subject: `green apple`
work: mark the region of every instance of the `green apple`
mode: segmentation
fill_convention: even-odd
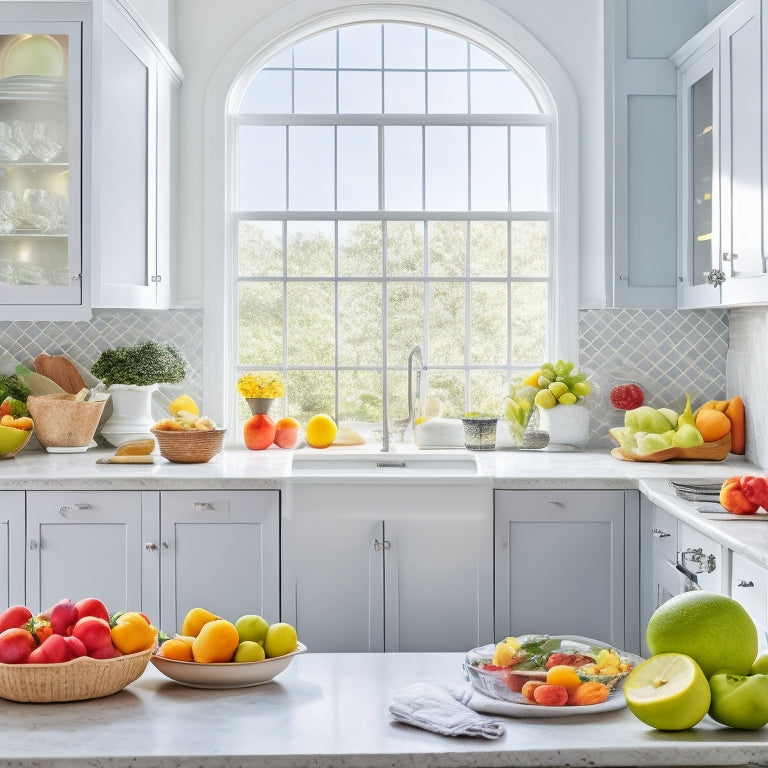
[[[762,674],[768,674],[768,654],[760,654],[753,663],[748,675]]]
[[[248,662],[261,661],[265,659],[265,652],[263,646],[257,642],[247,640],[239,643],[233,658],[233,662]]]
[[[711,677],[709,681],[711,696],[709,715],[719,723],[734,728],[750,730],[760,729],[768,723],[768,674],[737,675],[726,672],[718,672]]]
[[[269,624],[264,618],[259,615],[248,614],[241,617],[234,623],[239,636],[240,642],[249,641],[255,642],[263,646],[269,628]]]

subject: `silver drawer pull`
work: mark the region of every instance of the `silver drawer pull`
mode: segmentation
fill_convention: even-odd
[[[210,502],[193,502],[193,508],[198,511],[215,511],[215,505]]]
[[[86,511],[91,509],[90,505],[86,503],[77,503],[70,505],[61,505],[58,510],[59,514],[64,517],[67,517],[69,512],[79,512]]]
[[[145,544],[145,549],[149,551],[155,551],[158,549],[158,545],[156,543],[152,542],[148,542],[146,543]]]
[[[661,529],[654,527],[651,531],[653,537],[660,538],[670,537],[671,533],[666,532]]]
[[[391,547],[391,542],[387,540],[380,542],[377,538],[374,541],[374,550],[378,552],[378,551],[383,550],[389,550]]]
[[[565,509],[566,504],[560,501],[555,501],[551,500],[550,499],[549,504],[553,506],[561,509]]]
[[[737,587],[748,588],[754,588],[754,584],[752,580],[747,581],[742,579],[740,579],[739,581],[738,579]]]

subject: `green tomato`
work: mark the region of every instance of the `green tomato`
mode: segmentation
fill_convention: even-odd
[[[718,672],[709,679],[711,699],[709,715],[719,723],[734,728],[752,730],[760,729],[768,723],[768,675],[758,674],[745,676],[732,674],[727,672]]]

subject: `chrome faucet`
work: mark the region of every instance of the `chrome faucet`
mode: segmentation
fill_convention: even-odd
[[[408,417],[401,419],[397,419],[394,423],[401,433],[401,440],[409,426],[413,427],[416,414],[415,400],[417,395],[421,406],[421,379],[424,369],[421,349],[420,345],[414,345],[409,354],[407,362],[407,379]],[[391,452],[388,411],[388,404],[387,379],[385,370],[383,391],[384,395],[382,413],[382,452]],[[414,370],[416,370],[416,383],[414,387]]]

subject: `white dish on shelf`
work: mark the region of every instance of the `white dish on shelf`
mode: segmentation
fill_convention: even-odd
[[[50,453],[82,453],[86,452],[89,446],[60,447],[52,446],[46,447],[46,451]]]
[[[59,77],[63,75],[64,67],[64,55],[61,45],[51,35],[37,34],[23,34],[5,52],[4,71],[4,77],[22,76],[43,77]]]
[[[153,654],[149,660],[159,671],[176,682],[189,687],[209,689],[224,689],[249,687],[267,683],[287,668],[295,656],[307,651],[307,647],[299,642],[296,651],[285,655],[260,661],[248,662],[204,663],[169,659]]]

